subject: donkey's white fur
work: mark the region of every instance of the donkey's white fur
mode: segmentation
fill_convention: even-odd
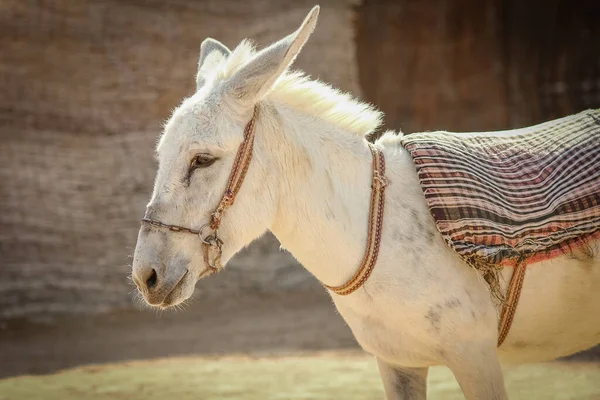
[[[362,258],[366,243],[371,174],[371,155],[364,136],[377,128],[382,114],[367,105],[355,101],[325,85],[296,73],[285,72],[315,27],[318,10],[314,8],[297,32],[257,53],[245,41],[232,52],[211,38],[203,43],[197,77],[198,91],[180,105],[168,122],[157,149],[159,165],[154,191],[145,216],[167,223],[197,228],[205,223],[221,198],[244,127],[257,104],[259,108],[253,161],[234,206],[225,213],[220,233],[225,242],[223,262],[269,229],[292,254],[322,282],[340,286],[354,274]],[[442,364],[450,366],[468,399],[506,399],[499,358],[510,361],[533,361],[550,359],[590,347],[600,340],[600,264],[594,257],[563,257],[530,265],[513,327],[501,350],[496,349],[498,313],[481,278],[444,244],[428,211],[411,158],[400,144],[396,135],[387,132],[376,144],[385,152],[389,182],[380,258],[368,282],[348,297],[332,294],[333,301],[363,348],[377,357],[388,399],[424,399],[427,367]],[[149,304],[165,307],[187,300],[205,267],[197,237],[144,226],[140,231],[133,264],[133,277]],[[218,158],[211,166],[188,173],[191,159],[200,152]],[[156,284],[146,285],[153,269],[156,273]],[[508,281],[511,271],[506,269],[504,278]]]

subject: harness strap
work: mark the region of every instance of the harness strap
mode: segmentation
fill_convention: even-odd
[[[377,261],[381,240],[385,202],[385,189],[388,184],[388,180],[385,176],[385,159],[383,153],[373,145],[369,143],[369,147],[371,151],[373,159],[373,174],[371,188],[372,187],[368,227],[367,248],[363,259],[359,268],[353,277],[347,282],[340,286],[330,286],[323,284],[324,287],[339,295],[347,295],[353,292],[362,286],[369,277]]]
[[[507,290],[506,299],[501,315],[499,325],[499,333],[497,345],[499,348],[506,338],[510,330],[520,297],[521,292],[525,276],[527,264],[527,259],[521,259],[514,268],[512,276]]]

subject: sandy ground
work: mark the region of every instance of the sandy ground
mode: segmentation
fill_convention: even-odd
[[[222,399],[252,400],[263,399],[384,399],[383,393],[374,359],[364,354],[351,351],[267,357],[230,356],[214,358],[177,358],[83,367],[51,375],[18,377],[0,380],[0,400],[70,400],[155,399],[176,398],[180,400],[201,399],[205,400]],[[515,367],[505,370],[506,384],[511,399],[533,400],[540,399],[564,400],[568,399],[593,400],[600,398],[600,365],[596,363],[546,363]],[[457,384],[448,368],[436,367],[430,371],[428,382],[429,399],[449,400],[464,399]]]
[[[320,290],[279,294],[229,294],[220,299],[197,299],[183,311],[158,313],[152,310],[115,312],[93,316],[65,317],[44,322],[8,321],[0,324],[0,378],[19,377],[0,380],[0,400],[27,399],[84,399],[159,398],[157,394],[181,394],[179,400],[229,398],[252,400],[260,398],[326,398],[339,397],[348,398],[381,398],[381,385],[373,359],[359,350],[349,330],[334,308],[328,296]],[[509,386],[518,399],[600,399],[600,353],[598,349],[572,358],[567,362],[522,366],[506,370]],[[429,377],[433,392],[446,399],[461,398],[453,378],[445,368],[440,368]],[[91,366],[55,373],[66,368],[99,363],[113,363],[113,365]],[[55,374],[40,376],[22,376],[38,374]]]

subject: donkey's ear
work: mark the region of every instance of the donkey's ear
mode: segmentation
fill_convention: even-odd
[[[198,64],[198,71],[196,77],[197,90],[199,90],[206,82],[207,75],[212,74],[219,65],[227,59],[231,52],[223,43],[211,38],[206,38],[202,43],[200,47],[200,56]]]
[[[228,86],[229,93],[249,106],[253,105],[262,98],[273,86],[275,82],[286,70],[292,63],[315,28],[319,11],[319,6],[315,6],[307,16],[298,30],[259,52],[231,77]]]

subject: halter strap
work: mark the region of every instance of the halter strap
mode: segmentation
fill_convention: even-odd
[[[210,226],[216,233],[220,226],[222,217],[227,208],[232,206],[245,178],[248,168],[252,159],[255,134],[255,123],[258,116],[258,105],[254,107],[253,115],[251,119],[245,127],[243,140],[239,147],[229,176],[227,185],[223,196],[218,206],[211,216],[210,221]]]

